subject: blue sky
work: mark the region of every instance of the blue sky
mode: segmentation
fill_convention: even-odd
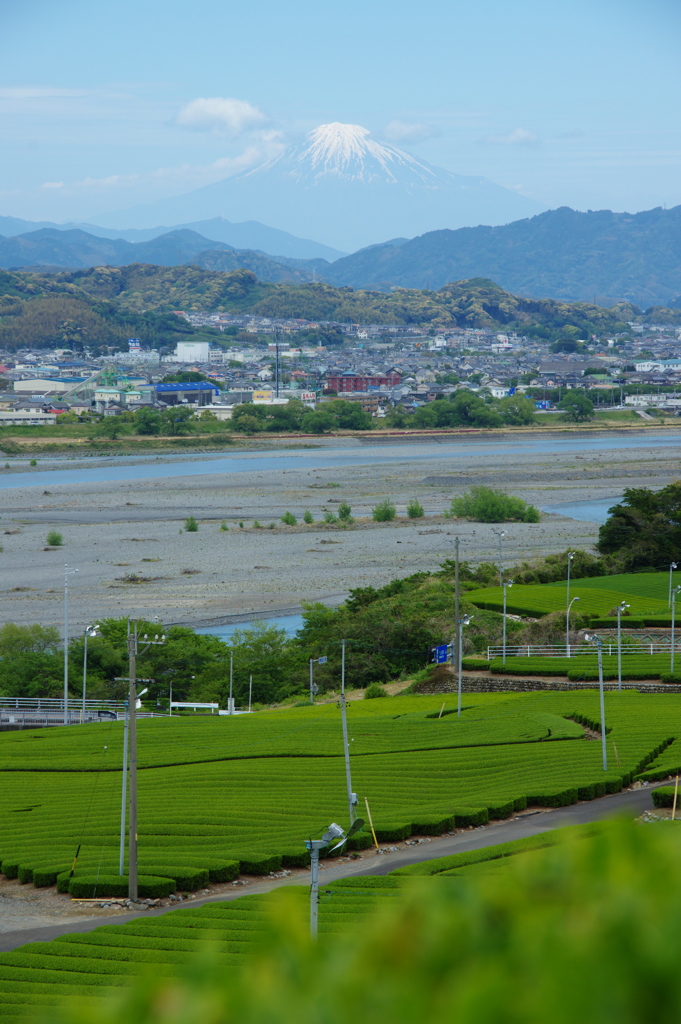
[[[550,206],[633,211],[681,203],[681,127],[679,123],[681,6],[668,0],[517,0],[513,6],[504,0],[420,0],[347,0],[341,5],[298,0],[252,4],[207,0],[120,0],[114,5],[81,0],[0,0],[0,130],[3,142],[0,169],[0,213],[34,219],[84,219],[197,188],[257,162],[321,123],[346,120],[458,174],[482,175]]]

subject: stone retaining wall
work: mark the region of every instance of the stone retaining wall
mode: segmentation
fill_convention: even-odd
[[[521,692],[544,691],[563,691],[593,689],[598,689],[598,681],[573,682],[558,680],[525,680],[515,677],[510,678],[469,676],[463,675],[462,680],[462,687],[465,692]],[[457,692],[457,680],[453,678],[432,683],[425,682],[417,685],[415,692],[422,695],[433,695]],[[622,682],[622,690],[636,690],[646,693],[681,693],[681,686],[640,682]],[[618,689],[617,682],[606,681],[603,688],[610,691]]]

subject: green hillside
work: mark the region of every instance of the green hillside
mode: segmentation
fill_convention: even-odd
[[[626,330],[626,322],[644,319],[639,308],[625,303],[608,309],[591,303],[563,303],[549,299],[531,300],[508,293],[488,279],[477,278],[446,285],[438,291],[399,289],[389,294],[318,283],[262,283],[250,270],[210,271],[193,266],[165,267],[141,264],[118,267],[98,267],[55,274],[0,272],[0,347],[11,350],[27,345],[62,345],[77,349],[83,347],[120,346],[133,332],[144,344],[157,348],[175,344],[178,334],[195,334],[187,322],[173,315],[173,310],[207,310],[313,320],[453,327],[517,329],[553,340],[569,325],[585,335]],[[662,320],[667,314],[648,310],[644,316]],[[219,332],[202,331],[217,340],[223,337]],[[681,314],[668,310],[670,323]]]

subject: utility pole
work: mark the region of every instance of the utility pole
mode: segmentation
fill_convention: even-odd
[[[460,540],[458,536],[455,539],[455,621],[456,625],[455,646],[455,663],[458,670],[459,649],[460,645],[459,640],[460,629],[461,629],[459,621],[460,617],[460,607],[459,562],[459,550]]]
[[[126,789],[127,783],[128,761],[128,746],[129,702],[125,709],[124,732],[123,764],[121,811],[120,847],[119,848],[119,875],[124,876],[125,844],[125,832],[127,801],[127,794]]]
[[[128,632],[129,684],[128,706],[129,710],[129,769],[130,773],[129,790],[129,897],[132,901],[138,899],[138,847],[137,824],[137,749],[136,726],[136,707],[137,703],[136,680],[137,630],[136,623],[134,629]]]
[[[233,650],[230,650],[230,683],[228,705],[228,714],[233,715],[234,713],[233,684]]]
[[[68,660],[69,636],[68,597],[68,577],[78,572],[78,568],[70,568],[66,564],[64,567],[64,639],[63,643],[64,651],[64,697],[63,701],[64,719],[64,725],[69,725],[69,709],[68,705],[69,697],[68,693],[69,675],[69,664]]]
[[[129,889],[129,899],[137,901],[138,895],[138,804],[137,781],[137,750],[136,717],[138,696],[136,686],[136,661],[139,653],[138,648],[137,623],[132,630],[129,622],[127,643],[129,663],[129,694],[128,698],[129,722],[128,736],[129,746]],[[165,644],[165,635],[159,638],[158,633],[152,641],[144,637],[145,646],[143,654],[153,645]]]
[[[279,399],[280,379],[280,333],[278,328],[275,328],[275,396]]]
[[[355,810],[356,796],[352,790],[347,723],[345,695],[345,658],[346,640],[342,639],[341,694],[340,704],[341,712],[344,749],[347,793],[350,822],[354,824],[355,816]]]

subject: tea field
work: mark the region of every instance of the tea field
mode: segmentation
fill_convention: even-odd
[[[528,805],[558,806],[616,791],[642,773],[669,772],[681,766],[681,694],[607,693],[606,706],[610,763],[607,774],[602,769],[600,744],[586,740],[582,724],[598,725],[598,694],[593,691],[467,695],[461,720],[452,712],[457,697],[448,694],[441,718],[443,697],[409,696],[351,702],[348,711],[353,786],[363,813],[365,796],[369,801],[379,841],[396,841],[412,834],[432,835],[506,816]],[[339,710],[334,703],[232,718],[148,719],[139,722],[139,829],[140,871],[151,887],[194,889],[244,873],[259,874],[308,863],[303,841],[333,821],[348,823]],[[105,896],[118,879],[123,723],[107,723],[0,734],[0,785],[3,828],[0,834],[0,864],[5,875],[36,886],[59,885],[60,889]],[[371,845],[367,830],[353,839],[356,849]],[[69,882],[69,868],[79,846],[80,853],[74,878]]]
[[[573,606],[573,614],[592,616],[598,619],[607,619],[610,612],[623,601],[631,605],[622,621],[625,626],[629,617],[636,622],[661,619],[663,624],[669,620],[668,594],[669,572],[652,572],[614,575],[573,580],[570,586],[570,598],[579,597],[579,604]],[[507,591],[507,613],[539,618],[554,611],[566,611],[567,582],[543,584],[517,584]],[[499,612],[503,611],[503,588],[489,587],[467,592],[466,599],[478,607]],[[681,572],[674,572],[672,585],[677,586],[681,583]]]

